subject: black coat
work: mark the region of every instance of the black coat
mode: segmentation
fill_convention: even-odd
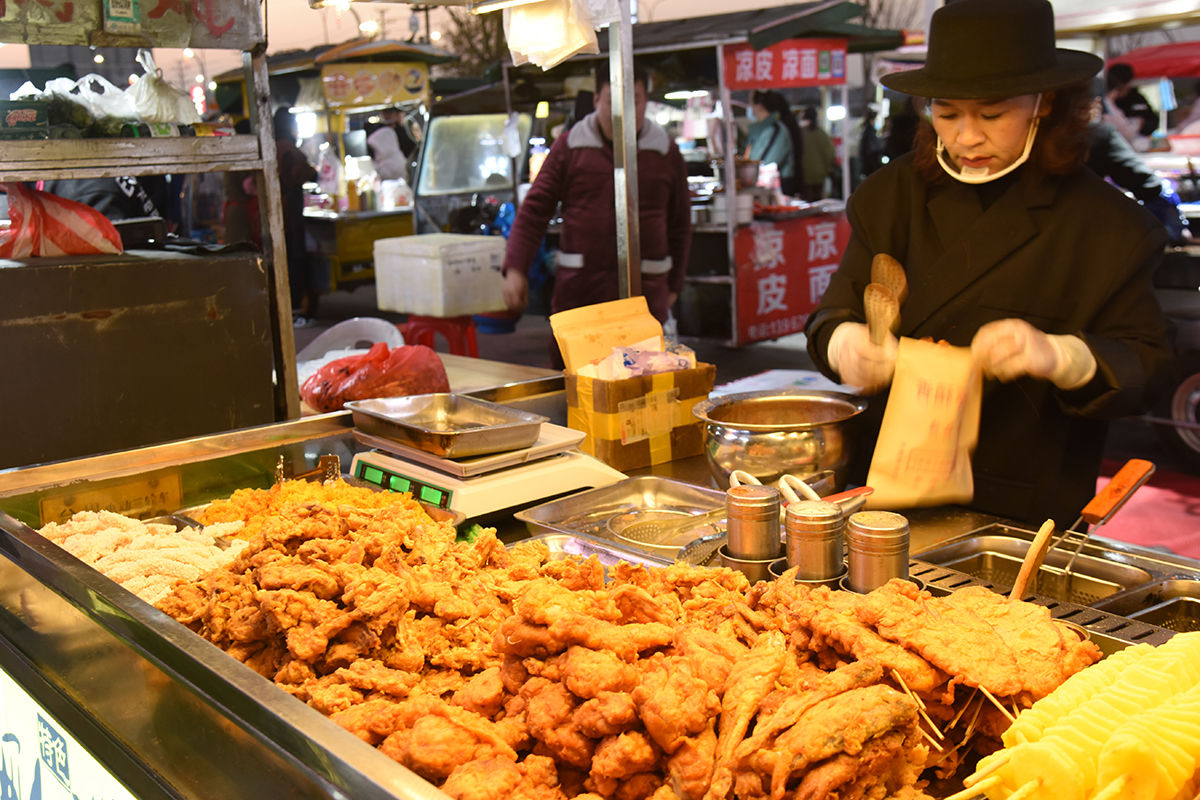
[[[1046,381],[1023,378],[1008,384],[985,382],[978,447],[973,458],[975,492],[973,509],[1038,524],[1051,515],[1060,525],[1070,525],[1094,493],[1108,420],[1141,411],[1148,387],[1162,377],[1170,362],[1163,317],[1152,290],[1151,275],[1165,246],[1162,226],[1131,200],[1084,168],[1067,177],[1032,182],[1022,169],[1000,185],[971,186],[956,182],[929,185],[916,175],[909,155],[877,171],[852,195],[847,209],[853,233],[839,268],[807,326],[809,352],[820,369],[833,378],[826,356],[830,334],[841,321],[864,321],[862,300],[874,253],[889,252],[905,267],[911,293],[901,309],[901,335],[967,346],[983,323],[1006,318],[1022,318],[1046,333],[1079,335],[1085,340],[1099,363],[1094,379],[1078,390],[1065,393]],[[883,406],[883,397],[875,399],[857,466],[860,480],[865,474]]]

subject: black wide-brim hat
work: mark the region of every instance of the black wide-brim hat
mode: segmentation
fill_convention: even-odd
[[[883,75],[880,80],[889,89],[921,97],[952,99],[991,99],[1030,94],[1060,88],[1092,77],[1103,67],[1103,59],[1090,53],[1056,47],[1053,12],[1048,0],[953,0],[932,14],[926,63],[922,68]]]

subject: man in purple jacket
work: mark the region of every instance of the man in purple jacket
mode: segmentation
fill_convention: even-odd
[[[504,265],[506,306],[515,313],[524,310],[528,301],[528,270],[557,206],[562,203],[562,225],[551,308],[555,312],[618,298],[617,249],[611,99],[607,70],[598,70],[595,110],[555,141],[515,218],[508,241]],[[637,165],[642,291],[654,316],[665,322],[684,281],[690,242],[690,206],[685,163],[666,129],[644,118],[647,95],[647,74],[639,69],[634,73],[638,158]]]

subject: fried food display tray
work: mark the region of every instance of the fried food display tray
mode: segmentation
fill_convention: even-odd
[[[527,448],[537,442],[542,424],[547,421],[546,417],[457,394],[438,393],[401,397],[379,398],[346,402],[345,407],[351,411],[355,426],[363,432],[393,440],[410,447],[447,458],[460,458]]]

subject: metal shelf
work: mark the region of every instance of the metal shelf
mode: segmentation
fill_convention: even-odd
[[[117,177],[129,175],[180,173],[264,169],[257,137],[249,135],[232,136],[55,140],[22,140],[5,142],[0,163],[0,181],[28,181],[46,179]]]

